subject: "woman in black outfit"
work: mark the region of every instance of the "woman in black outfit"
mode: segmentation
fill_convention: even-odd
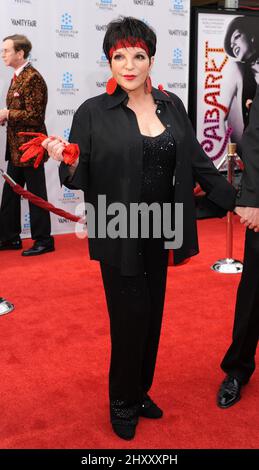
[[[120,202],[125,208],[128,220],[130,211],[134,204],[145,202],[149,205],[156,202],[161,208],[163,203],[169,203],[173,210],[175,202],[180,204],[183,212],[183,221],[176,219],[176,228],[180,228],[177,247],[174,251],[174,261],[176,265],[186,258],[198,253],[198,248],[193,191],[193,181],[198,181],[207,194],[212,206],[222,215],[234,208],[235,190],[215,168],[198,143],[181,100],[175,95],[152,87],[149,75],[154,59],[156,48],[156,36],[152,29],[140,20],[128,17],[111,22],[105,35],[103,47],[111,68],[112,77],[107,84],[107,93],[87,100],[79,107],[74,117],[69,141],[80,146],[80,160],[71,166],[62,163],[60,169],[61,182],[70,188],[79,188],[85,192],[86,201],[94,207],[97,220],[101,210],[98,204],[98,196],[105,195],[107,205]],[[137,237],[133,238],[127,229],[127,235],[115,237],[99,235],[89,239],[90,258],[100,261],[102,275],[110,319],[111,342],[112,346],[109,381],[110,408],[111,420],[114,432],[123,439],[133,439],[139,417],[161,418],[163,413],[148,395],[153,380],[163,312],[169,251],[164,246],[165,235],[143,237],[139,228]],[[63,161],[62,153],[67,142],[60,138],[48,139],[43,144],[53,159]],[[139,211],[138,219],[145,228],[148,220],[155,226],[152,216]],[[113,219],[106,213],[108,223]]]

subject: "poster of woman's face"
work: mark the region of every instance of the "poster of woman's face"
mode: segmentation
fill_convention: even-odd
[[[259,82],[259,12],[248,15],[222,12],[197,12],[197,74],[196,78],[197,86],[196,120],[198,140],[215,165],[219,166],[226,153],[228,143],[234,141],[237,145],[238,153],[241,153],[240,143],[243,132],[249,118],[249,108],[254,96],[256,87]]]

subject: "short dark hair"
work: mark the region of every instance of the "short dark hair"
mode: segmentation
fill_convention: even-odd
[[[148,48],[148,54],[149,58],[155,55],[156,51],[156,35],[152,28],[150,28],[147,24],[140,20],[132,17],[120,17],[117,19],[112,21],[108,24],[103,43],[103,49],[107,59],[111,61],[109,54],[110,49],[116,45],[117,41],[129,41],[133,48],[135,46],[136,42],[140,39],[145,42]]]
[[[24,35],[14,34],[15,35],[11,35],[4,38],[3,41],[8,40],[12,40],[14,44],[14,50],[17,52],[21,50],[25,51],[24,52],[24,58],[27,59],[32,48],[32,45],[29,39]]]
[[[224,40],[224,49],[228,55],[235,58],[235,56],[231,47],[231,38],[235,30],[238,30],[245,34],[249,41],[253,37],[258,38],[258,16],[257,18],[250,16],[237,16],[229,23]],[[255,41],[255,48],[258,42],[259,41]]]

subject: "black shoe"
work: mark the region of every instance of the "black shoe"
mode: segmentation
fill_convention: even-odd
[[[238,378],[233,376],[227,375],[223,381],[220,387],[217,397],[217,405],[221,408],[227,408],[233,405],[238,402],[241,398],[241,396],[240,392],[243,385],[243,383]]]
[[[123,400],[117,400],[111,400],[110,404],[110,408],[111,420],[112,427],[116,435],[125,440],[130,440],[134,438],[139,415],[139,404],[130,404]]]
[[[121,438],[126,440],[130,440],[134,438],[136,429],[137,423],[132,423],[129,419],[129,421],[123,419],[121,420],[119,419],[112,422],[112,427],[116,435]]]
[[[1,251],[6,250],[18,250],[22,248],[22,243],[21,239],[15,239],[17,240],[1,241],[0,242],[0,249]]]
[[[140,416],[147,418],[154,419],[158,419],[162,417],[163,416],[163,412],[153,401],[148,395],[145,395],[140,409]]]
[[[27,250],[25,250],[22,252],[22,256],[33,256],[40,255],[46,253],[51,252],[55,250],[54,246],[54,242],[51,240],[52,241],[45,243],[47,242],[41,241],[36,241],[32,247]]]

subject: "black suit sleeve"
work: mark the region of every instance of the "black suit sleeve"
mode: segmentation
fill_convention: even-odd
[[[204,190],[208,199],[212,202],[212,207],[214,204],[225,210],[219,215],[223,215],[225,211],[233,210],[236,204],[236,190],[216,168],[211,160],[203,150],[195,135],[192,125],[189,119],[182,101],[177,97],[176,105],[184,119],[186,126],[186,133],[187,137],[186,141],[189,145],[191,156],[194,181],[198,182],[203,190]]]
[[[69,166],[62,162],[59,168],[59,173],[61,185],[64,185],[70,189],[80,189],[85,192],[87,192],[89,171],[89,164],[91,149],[91,134],[90,115],[89,111],[83,103],[76,112],[74,116],[68,142],[78,144],[80,150],[79,163],[72,178],[69,172]]]
[[[237,205],[255,207],[259,207],[259,84],[257,87],[256,94],[251,106],[249,117],[249,123],[244,132],[241,143],[242,147],[242,159],[244,163],[244,169],[242,177],[241,185],[237,201]]]

